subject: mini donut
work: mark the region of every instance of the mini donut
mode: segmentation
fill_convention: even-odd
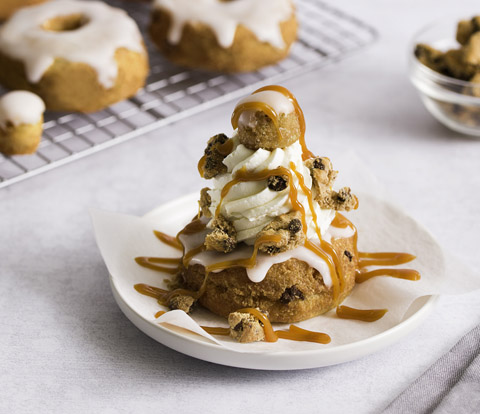
[[[237,72],[254,71],[264,66],[278,62],[288,55],[291,44],[295,41],[297,32],[297,22],[293,5],[291,0],[197,0],[155,0],[150,30],[150,34],[153,41],[167,58],[177,64],[189,67],[226,72]]]
[[[0,21],[7,19],[17,10],[23,7],[29,6],[47,1],[48,0],[0,0]]]
[[[0,98],[0,151],[6,155],[27,154],[35,152],[41,139],[43,120],[43,114],[45,110],[44,102],[36,95],[27,91],[14,91],[6,94]]]
[[[353,237],[333,239],[332,244],[335,249],[340,252],[350,252],[340,256],[344,277],[344,287],[340,295],[334,299],[332,288],[326,286],[320,273],[305,262],[294,258],[271,266],[264,280],[258,283],[253,282],[249,279],[245,267],[235,267],[223,270],[217,273],[210,273],[207,279],[204,294],[198,299],[201,305],[218,315],[225,317],[239,309],[257,307],[268,313],[270,322],[293,323],[308,319],[325,313],[334,308],[344,300],[351,292],[355,284],[355,275],[358,268],[358,258],[355,252],[355,241]],[[205,268],[199,264],[194,264],[182,269],[180,276],[180,281],[186,289],[199,290],[205,278]]]
[[[51,110],[64,111],[94,112],[133,95],[143,86],[148,72],[148,59],[141,35],[135,22],[122,10],[111,7],[101,2],[93,1],[58,0],[18,10],[0,29],[0,83],[12,89],[26,89],[38,94],[45,102],[47,108]]]

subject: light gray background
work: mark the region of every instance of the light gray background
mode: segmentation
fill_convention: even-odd
[[[107,273],[94,241],[87,208],[94,207],[140,215],[164,202],[196,190],[203,186],[195,167],[208,137],[222,131],[230,132],[229,117],[233,106],[226,105],[0,191],[0,412],[145,412],[148,408],[160,412],[246,412],[317,412],[322,408],[329,412],[348,413],[378,412],[480,320],[480,292],[441,298],[438,308],[419,329],[405,339],[383,351],[357,361],[333,367],[295,372],[259,372],[218,366],[190,358],[162,346],[136,329],[117,308],[109,289]],[[437,1],[433,0],[359,1],[337,0],[335,4],[377,27],[381,36],[375,45],[346,60],[285,83],[297,97],[306,114],[309,145],[316,154],[329,155],[329,148],[342,147],[356,151],[404,208],[431,230],[440,243],[471,267],[478,268],[480,193],[480,141],[459,135],[442,127],[427,113],[407,78],[407,48],[412,35],[431,19],[464,11],[466,16],[480,12],[478,1]]]

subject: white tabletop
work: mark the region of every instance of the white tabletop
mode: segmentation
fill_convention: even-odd
[[[185,356],[160,345],[139,331],[124,317],[112,298],[105,266],[96,247],[87,208],[94,207],[140,215],[173,198],[198,190],[203,186],[195,167],[208,138],[215,133],[232,131],[228,121],[233,105],[225,105],[0,191],[1,291],[0,346],[0,412],[145,412],[148,407],[158,412],[245,412],[317,412],[322,407],[333,413],[378,412],[480,321],[480,292],[442,298],[435,312],[415,332],[397,344],[361,360],[327,368],[287,372],[263,372],[219,366]],[[441,126],[426,112],[407,76],[406,59],[410,37],[424,24],[448,13],[465,11],[465,17],[480,12],[477,0],[437,1],[433,0],[359,1],[337,0],[335,4],[375,26],[381,34],[375,45],[343,61],[284,83],[296,95],[306,114],[309,145],[315,154],[328,155],[331,146],[353,149],[396,198],[397,202],[428,228],[445,248],[460,258],[466,264],[478,269],[480,194],[480,141],[456,134]]]

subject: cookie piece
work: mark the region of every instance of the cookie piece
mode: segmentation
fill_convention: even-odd
[[[335,307],[345,299],[354,287],[355,281],[355,273],[358,268],[358,260],[353,237],[346,239],[334,239],[331,243],[338,253],[344,275],[344,279],[342,293],[334,300],[332,289],[324,284],[322,275],[316,270],[303,261],[293,258],[281,263],[274,264],[268,271],[264,280],[258,283],[250,282],[245,268],[237,267],[226,269],[217,273],[210,273],[207,280],[205,292],[199,299],[200,304],[214,313],[226,317],[231,313],[242,308],[258,308],[267,311],[271,322],[293,323],[308,319],[326,312]],[[198,290],[204,281],[205,269],[202,265],[196,264],[182,269],[179,275],[186,289]],[[351,252],[351,258],[341,252],[345,251]]]
[[[211,205],[211,198],[209,194],[208,195],[208,191],[210,191],[210,188],[206,187],[201,190],[200,195],[199,205],[202,216],[210,218],[212,215],[209,209]]]
[[[195,305],[196,304],[196,300],[192,297],[187,295],[176,295],[178,296],[174,296],[168,301],[168,306],[170,310],[182,310],[187,314],[191,313],[191,312]]]
[[[258,234],[257,239],[263,237],[276,235],[281,237],[280,241],[276,242],[266,242],[259,245],[259,250],[268,254],[273,255],[289,250],[293,249],[300,245],[304,245],[305,237],[302,227],[301,214],[299,211],[294,211],[289,213],[284,214],[277,217],[271,222]]]
[[[237,341],[241,343],[248,343],[262,341],[265,339],[265,335],[262,323],[254,316],[248,313],[233,312],[228,315],[228,322],[230,326],[230,336]]]
[[[473,69],[475,71],[480,68],[480,32],[475,32],[470,38],[467,44],[464,48],[464,59],[467,65],[473,65],[477,67]]]
[[[221,133],[223,134],[218,134],[210,138],[207,144],[207,146],[204,152],[203,178],[210,179],[220,174],[227,172],[227,167],[222,163],[227,154],[224,154],[220,149],[221,145],[225,144],[229,138],[225,134]]]
[[[280,114],[277,119],[278,129],[271,117],[260,111],[246,111],[241,116],[249,119],[240,119],[238,127],[238,134],[239,142],[248,148],[254,150],[261,148],[268,150],[273,150],[277,148],[284,148],[292,144],[298,140],[301,134],[300,123],[295,112],[288,114]]]
[[[356,208],[358,203],[357,199],[351,192],[350,188],[346,187],[342,188],[338,192],[332,189],[332,185],[338,173],[337,171],[333,170],[331,162],[327,157],[316,157],[306,161],[305,164],[309,169],[312,177],[312,190],[314,198],[322,209],[333,209],[337,211],[349,211]]]
[[[236,235],[236,231],[233,225],[226,219],[221,215],[217,216],[209,225],[213,230],[205,237],[205,245],[207,250],[214,250],[219,252],[228,253],[232,251],[236,247],[237,243]]]
[[[424,44],[417,44],[414,53],[418,60],[423,64],[433,70],[442,73],[445,71],[444,52],[438,50],[428,45]]]
[[[445,53],[444,57],[445,69],[445,75],[453,77],[462,80],[470,80],[475,74],[476,70],[476,66],[466,61],[465,56],[464,50],[460,49],[451,49]]]
[[[456,40],[462,45],[466,45],[470,39],[471,35],[475,33],[480,32],[480,16],[476,16],[469,20],[462,20],[457,24]]]

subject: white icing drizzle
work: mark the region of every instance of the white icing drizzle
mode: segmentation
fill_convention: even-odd
[[[12,91],[0,97],[0,127],[4,129],[8,123],[18,126],[24,124],[35,124],[41,121],[43,113],[45,110],[45,105],[42,99],[35,94],[27,91]]]
[[[168,37],[169,43],[176,44],[181,40],[183,28],[186,23],[202,23],[209,26],[215,34],[219,45],[226,49],[233,43],[237,26],[242,25],[255,34],[259,41],[266,42],[279,49],[286,48],[279,24],[289,19],[293,12],[292,0],[235,0],[222,2],[218,0],[155,0],[153,8],[167,10],[172,15],[172,23],[169,29]]]
[[[116,49],[123,48],[140,53],[145,53],[142,37],[135,22],[123,10],[111,7],[101,2],[93,1],[57,0],[36,6],[28,7],[20,10],[11,17],[0,29],[0,51],[12,58],[22,61],[25,65],[25,69],[28,80],[33,83],[39,82],[44,74],[53,63],[56,58],[62,58],[71,62],[81,62],[89,65],[98,73],[98,82],[106,88],[114,86],[118,71],[115,55]],[[49,31],[42,28],[43,23],[56,17],[81,14],[86,21],[82,27],[69,31]]]
[[[353,236],[355,232],[355,228],[353,226],[341,227],[334,227],[332,224],[328,229],[328,230],[323,237],[323,239],[329,243],[331,243],[331,240],[334,239],[345,238],[349,238]]]

